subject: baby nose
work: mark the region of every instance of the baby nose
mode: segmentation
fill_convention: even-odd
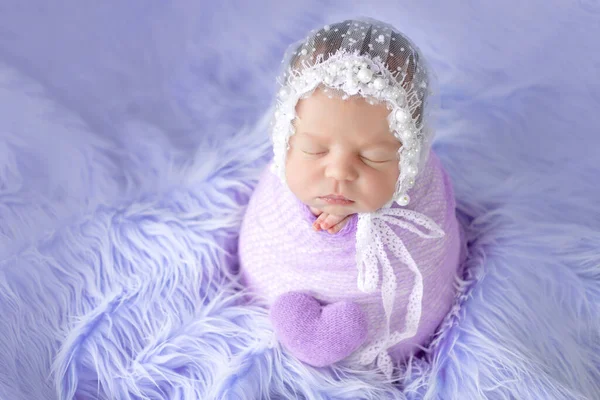
[[[352,162],[348,158],[342,157],[338,157],[327,165],[325,174],[327,178],[331,178],[340,181],[352,181],[356,179],[358,175],[356,170]]]

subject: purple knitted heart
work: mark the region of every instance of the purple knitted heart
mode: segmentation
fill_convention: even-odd
[[[349,355],[361,345],[367,338],[368,326],[366,318],[359,305],[353,302],[345,301],[330,304],[322,307],[316,299],[308,294],[297,292],[289,292],[278,297],[270,308],[270,317],[279,340],[295,357],[308,364],[317,367],[327,366],[343,359]]]

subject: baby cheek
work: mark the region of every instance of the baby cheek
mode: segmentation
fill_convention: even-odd
[[[301,200],[305,200],[311,196],[310,189],[313,185],[311,185],[316,179],[314,170],[315,170],[314,166],[310,164],[310,160],[304,160],[291,152],[288,155],[286,166],[286,180],[291,191]]]
[[[393,196],[397,179],[397,177],[395,180],[393,174],[383,174],[379,173],[372,176],[367,180],[363,191],[366,195],[365,205],[369,208],[369,211],[374,211],[385,205]]]
[[[286,174],[286,178],[288,185],[293,186],[301,179],[302,169],[298,167],[298,162],[292,154],[288,154],[285,170]]]

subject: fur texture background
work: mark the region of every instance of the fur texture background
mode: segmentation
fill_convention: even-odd
[[[0,399],[299,399],[600,399],[600,210],[598,206],[600,73],[600,4],[592,0],[566,1],[445,2],[343,1],[263,2],[145,1],[3,1],[0,5]],[[237,233],[248,197],[269,155],[265,121],[284,47],[321,24],[356,15],[368,15],[391,22],[419,43],[438,74],[442,108],[434,147],[453,179],[461,218],[468,225],[470,289],[446,322],[446,329],[427,360],[412,360],[402,381],[392,385],[369,373],[355,373],[341,368],[317,370],[297,362],[276,345],[266,313],[258,306],[240,306],[235,281]]]

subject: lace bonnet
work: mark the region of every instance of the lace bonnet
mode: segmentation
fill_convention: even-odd
[[[360,18],[324,26],[318,30],[313,30],[307,38],[291,45],[282,60],[283,68],[277,80],[279,84],[278,100],[272,123],[272,136],[274,155],[273,171],[285,182],[285,163],[289,138],[295,133],[293,123],[296,117],[295,108],[299,100],[310,96],[317,87],[325,87],[330,95],[338,95],[344,99],[356,95],[361,95],[372,103],[385,102],[390,112],[388,119],[390,130],[402,144],[399,153],[400,174],[392,201],[402,205],[408,205],[410,201],[407,191],[414,186],[416,176],[426,163],[433,135],[430,123],[434,104],[432,101],[434,78],[416,45],[391,25],[369,18]]]
[[[381,289],[389,335],[363,349],[358,356],[364,365],[376,360],[380,368],[390,377],[392,368],[391,359],[385,350],[397,343],[416,334],[420,318],[423,289],[422,278],[418,268],[402,242],[390,229],[389,225],[399,226],[418,234],[424,238],[436,238],[444,235],[444,231],[425,215],[403,208],[411,202],[408,192],[414,185],[416,177],[426,164],[434,132],[430,127],[431,103],[433,76],[416,45],[391,25],[369,18],[359,18],[324,26],[320,29],[311,31],[308,37],[291,45],[284,56],[282,72],[278,78],[279,88],[271,129],[274,155],[272,170],[285,183],[285,166],[289,139],[295,132],[293,122],[296,117],[295,107],[299,100],[310,96],[317,87],[323,87],[329,94],[347,98],[357,95],[362,96],[372,104],[383,102],[390,111],[388,118],[390,130],[402,144],[398,156],[400,173],[392,199],[381,209],[371,213],[363,213],[358,216],[356,241],[358,277],[358,288],[365,292],[375,292],[379,283],[379,263],[383,269]],[[385,249],[399,258],[415,273],[415,281],[409,301],[405,332],[389,332],[389,326],[396,286],[396,279]],[[401,208],[391,208],[395,201]]]

